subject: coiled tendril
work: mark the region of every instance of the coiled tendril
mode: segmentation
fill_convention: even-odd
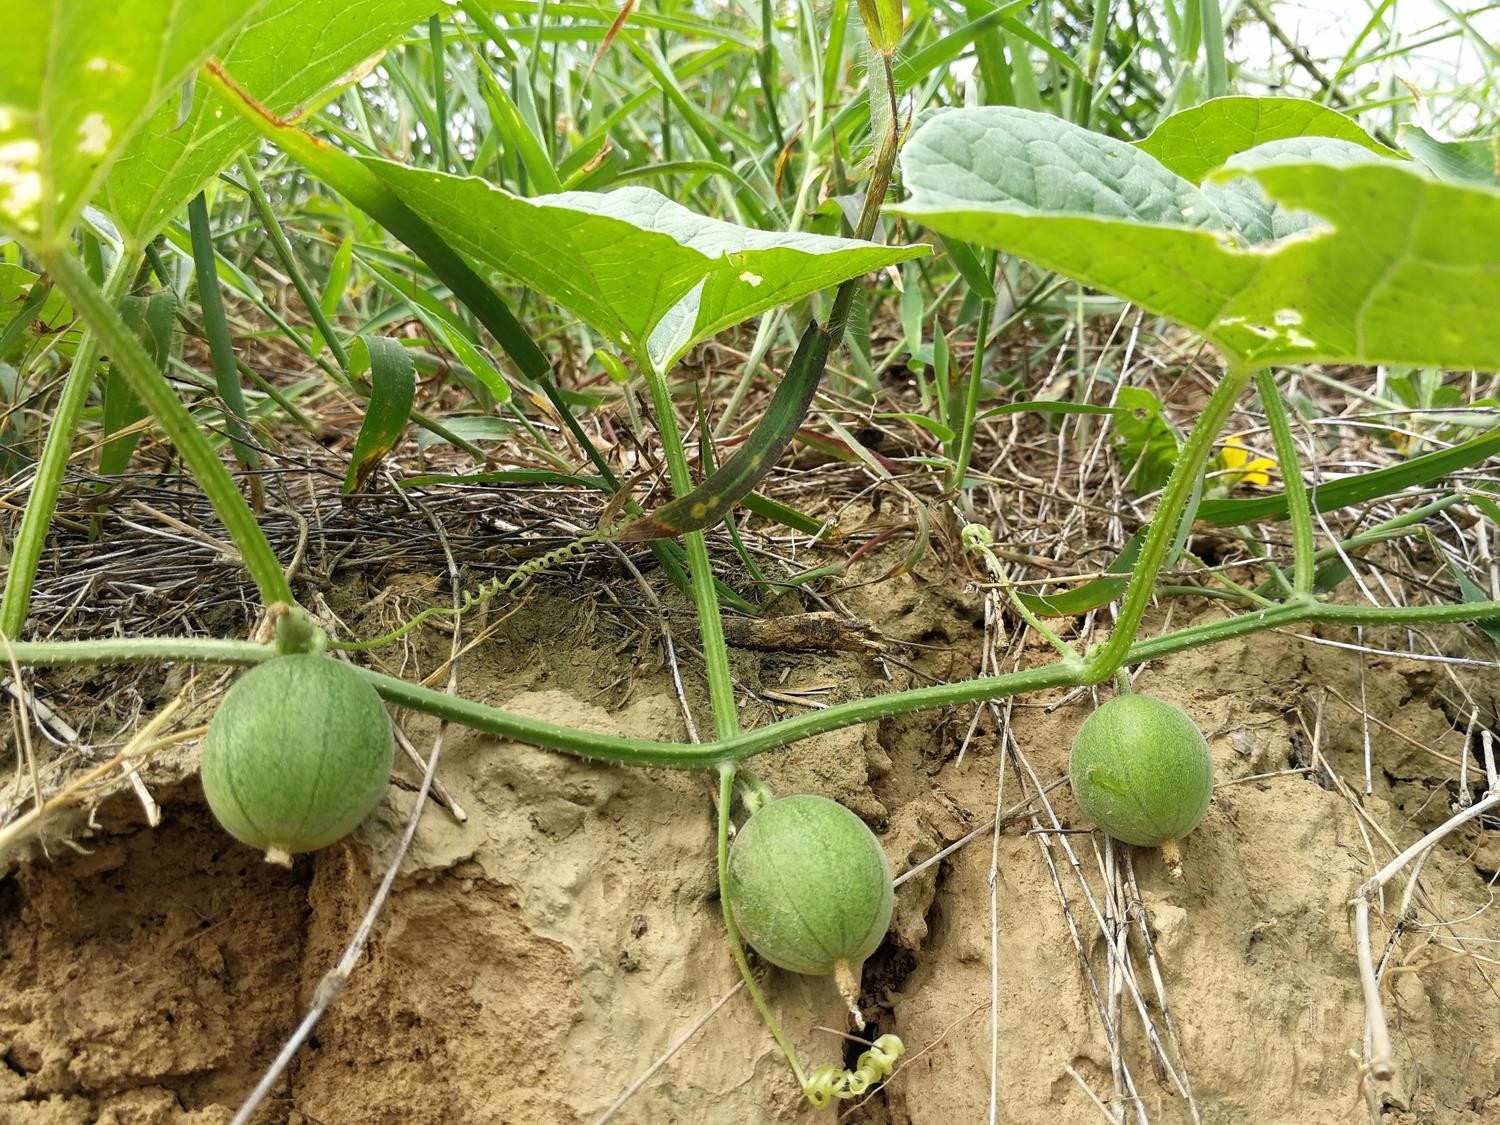
[[[434,606],[423,610],[403,625],[389,633],[369,641],[342,643],[335,647],[347,650],[375,648],[399,639],[430,618],[439,615],[459,616],[505,592],[521,585],[548,569],[575,556],[588,547],[608,540],[630,521],[624,521],[619,524],[579,538],[525,562],[506,575],[492,578],[475,587],[462,591],[458,606]]]
[[[879,1037],[859,1058],[857,1067],[852,1071],[829,1065],[818,1069],[812,1073],[803,1086],[803,1092],[813,1106],[820,1109],[828,1105],[832,1098],[847,1099],[862,1095],[873,1085],[891,1074],[895,1063],[905,1050],[902,1040],[894,1034],[886,1034]]]

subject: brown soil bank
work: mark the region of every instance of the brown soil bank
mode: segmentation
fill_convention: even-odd
[[[1058,825],[1037,805],[904,883],[891,938],[865,968],[865,1004],[876,1030],[901,1033],[909,1051],[885,1089],[839,1112],[849,1121],[960,1125],[989,1119],[993,1072],[997,1121],[1020,1124],[1105,1120],[1095,1097],[1133,1120],[1326,1124],[1369,1120],[1357,1062],[1365,1021],[1346,904],[1377,866],[1450,814],[1466,737],[1431,666],[1356,653],[1269,634],[1157,663],[1136,684],[1188,709],[1209,736],[1221,777],[1211,813],[1185,846],[1186,879],[1174,883],[1152,853],[1113,851],[1085,828],[1063,786],[1050,794]],[[466,824],[429,809],[365,960],[257,1120],[272,1122],[580,1122],[594,1120],[737,982],[721,933],[711,856],[712,802],[704,777],[591,764],[452,730],[439,775],[469,815]],[[150,831],[127,800],[110,801],[75,849],[57,839],[0,886],[0,1121],[16,1124],[226,1122],[288,1033],[363,911],[413,801],[400,787],[353,841],[277,871],[217,830],[199,801],[190,759],[148,770],[166,819]],[[1500,929],[1490,883],[1500,861],[1494,832],[1481,821],[1451,836],[1424,864],[1397,942],[1387,943],[1407,889],[1397,879],[1374,933],[1400,1075],[1379,1097],[1388,1122],[1500,1122]],[[912,716],[817,739],[757,763],[777,791],[812,790],[843,800],[877,827],[899,872],[985,824],[999,805],[1011,808],[1066,771],[1066,747],[1092,702],[1058,697],[1017,702],[1003,770],[992,713],[960,760],[956,750],[972,714]],[[644,736],[681,737],[680,715],[666,672],[545,598],[516,618],[492,663],[466,662],[465,693],[557,721]],[[811,1120],[753,1007],[736,995],[613,1118],[638,1123]],[[954,679],[973,667],[976,609],[964,596],[907,580],[849,600],[897,639],[926,644],[907,664],[925,674]],[[821,701],[899,686],[911,670],[846,653],[815,656],[738,652],[735,671],[747,692]],[[815,1064],[844,1059],[840,1006],[829,984],[773,972],[768,989],[790,1035]],[[406,723],[418,748],[430,744],[429,723]],[[1367,737],[1373,794],[1363,794]]]

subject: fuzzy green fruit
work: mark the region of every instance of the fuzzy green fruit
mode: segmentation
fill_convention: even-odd
[[[230,688],[210,723],[202,745],[201,779],[208,802],[219,823],[238,840],[264,850],[268,861],[288,864],[291,854],[319,849],[342,838],[357,826],[385,795],[395,747],[390,719],[375,689],[348,665],[319,654],[278,656],[251,669]]]
[[[1101,706],[1085,721],[1071,748],[1069,768],[1073,792],[1084,812],[1108,834],[1129,844],[1157,847],[1185,836],[1200,822],[1210,805],[1213,785],[1213,760],[1203,735],[1183,711],[1150,695],[1123,694]]]
[[[843,989],[856,967],[881,945],[894,907],[891,867],[876,837],[854,813],[826,797],[803,794],[772,801],[755,813],[738,833],[728,856],[725,891],[732,916],[747,940],[764,958],[785,969],[811,975],[836,974]]]

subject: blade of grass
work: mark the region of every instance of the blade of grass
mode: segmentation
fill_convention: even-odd
[[[134,424],[146,416],[146,409],[131,389],[123,374],[111,363],[104,380],[101,416],[104,439],[100,446],[98,474],[107,478],[124,472],[141,435]],[[140,337],[158,371],[164,371],[170,355],[175,316],[175,298],[171,291],[162,290],[148,296],[126,296],[119,302],[122,318],[130,330]],[[101,482],[100,491],[109,487]]]
[[[359,430],[345,477],[343,491],[345,495],[362,490],[380,461],[400,440],[410,416],[415,392],[415,373],[412,359],[406,348],[390,337],[363,335],[357,338],[351,357],[350,378],[360,378],[368,371],[371,391],[366,413]]]
[[[131,334],[105,293],[96,288],[70,250],[64,247],[42,252],[40,258],[64,294],[90,326],[173,445],[209,499],[239,552],[266,605],[295,602],[280,563],[225,467],[173,389],[155,368],[138,339]]]
[[[1394,466],[1322,484],[1305,491],[1312,511],[1324,512],[1383,498],[1413,487],[1421,487],[1500,455],[1500,433],[1490,433],[1446,449],[1423,455]],[[1264,497],[1208,500],[1200,506],[1198,517],[1203,522],[1228,526],[1268,519],[1283,519],[1288,511],[1288,500],[1284,493]]]
[[[434,116],[436,121],[436,150],[440,169],[446,172],[451,170],[450,144],[448,131],[450,118],[448,108],[448,94],[446,76],[446,50],[441,17],[435,13],[429,19],[428,25],[431,53]]]
[[[21,637],[46,536],[52,521],[72,447],[93,382],[102,341],[89,322],[80,341],[60,397],[54,409],[20,525],[13,543],[3,594],[0,598],[0,635],[13,639]],[[113,263],[99,300],[111,308],[125,293],[138,264],[133,255],[120,254]],[[93,285],[85,276],[84,284]]]
[[[531,194],[550,194],[563,191],[563,187],[551,158],[539,138],[527,124],[519,108],[496,78],[477,47],[466,35],[465,39],[478,72],[483,96],[498,134],[506,148],[517,155],[527,173]]]
[[[198,291],[199,306],[219,395],[225,409],[225,427],[237,462],[246,470],[257,470],[261,464],[258,453],[250,443],[243,391],[239,379],[233,341],[219,286],[213,237],[204,193],[200,192],[189,202],[188,213]],[[252,477],[252,503],[258,511],[263,504],[258,477]]]

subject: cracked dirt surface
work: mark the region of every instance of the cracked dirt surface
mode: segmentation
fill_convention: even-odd
[[[700,775],[583,762],[453,729],[438,774],[468,812],[467,824],[429,810],[365,960],[257,1120],[268,1122],[590,1121],[738,980],[722,939],[713,871],[711,785]],[[1364,1019],[1346,903],[1379,862],[1449,815],[1465,739],[1430,667],[1382,657],[1365,662],[1288,635],[1260,635],[1152,664],[1135,685],[1184,706],[1209,735],[1221,779],[1209,817],[1185,844],[1186,879],[1173,883],[1154,854],[1132,854],[1141,911],[1149,922],[1180,1053],[1203,1122],[1365,1122],[1357,1059]],[[100,810],[97,829],[16,869],[0,887],[0,1121],[21,1124],[225,1122],[280,1044],[357,922],[411,806],[412,792],[397,786],[353,840],[278,871],[218,831],[201,804],[188,754],[147,771],[166,815],[159,829],[142,828],[139,807],[117,798]],[[1019,1124],[1100,1119],[1084,1088],[1109,1099],[1116,1081],[1094,991],[1120,1008],[1118,1042],[1149,1121],[1190,1121],[1188,1102],[1152,1057],[1130,990],[1111,1002],[1106,941],[1089,901],[1103,901],[1099,839],[1084,831],[1055,834],[1041,817],[1010,822],[996,845],[988,833],[901,886],[891,938],[866,966],[864,1003],[878,1031],[899,1031],[909,1051],[893,1081],[844,1120],[941,1125],[985,1121],[996,1057],[1000,1120]],[[1421,908],[1390,952],[1385,993],[1401,1071],[1385,1120],[1405,1125],[1500,1121],[1500,976],[1492,960],[1500,928],[1490,904],[1498,833],[1479,823],[1449,839],[1423,867]],[[873,824],[900,872],[992,817],[1001,773],[989,719],[959,762],[969,711],[909,716],[833,733],[756,762],[777,792],[818,791],[843,801]],[[683,737],[667,674],[594,621],[542,598],[509,626],[492,660],[466,662],[464,692],[538,717],[638,736]],[[735,996],[614,1119],[638,1123],[812,1120],[748,999]],[[937,679],[969,674],[979,636],[977,602],[959,590],[910,578],[857,592],[847,601],[894,639],[922,642],[911,663]],[[734,669],[743,683],[825,700],[898,687],[910,673],[851,652],[818,655],[740,651]],[[840,1006],[828,983],[773,972],[768,989],[789,1033],[812,1064],[842,1059]],[[1064,772],[1068,744],[1092,702],[1058,695],[1021,700],[1011,718],[1016,745],[1044,784]],[[1165,1027],[1137,930],[1131,933],[1145,1012]],[[1051,795],[1063,828],[1086,828],[1064,786]],[[1023,799],[1016,770],[1006,768],[1002,806]],[[1363,795],[1366,731],[1373,747],[1372,794]],[[424,750],[434,727],[419,718],[406,728]],[[1363,700],[1374,722],[1365,724],[1344,700]],[[1309,736],[1320,703],[1319,746]]]

